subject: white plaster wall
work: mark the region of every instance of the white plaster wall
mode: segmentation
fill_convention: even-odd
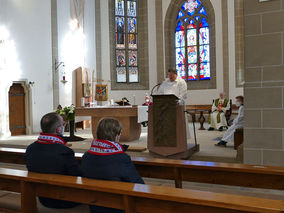
[[[228,39],[229,47],[229,82],[230,88],[229,86],[230,100],[231,98],[234,104],[235,102],[235,97],[241,95],[243,95],[243,87],[236,87],[236,83],[235,64],[235,17],[234,0],[228,0],[228,25],[229,35]]]
[[[23,1],[9,0],[1,0],[1,5],[5,4],[5,8],[0,8],[1,19],[0,20],[9,33],[9,40],[13,42],[13,53],[8,53],[10,62],[13,62],[13,66],[3,74],[1,78],[11,82],[12,81],[34,81],[35,83],[32,89],[31,101],[32,105],[31,117],[32,119],[32,129],[35,133],[40,131],[39,122],[43,114],[52,110],[52,94],[52,73],[51,50],[51,20],[50,1],[42,0],[27,0]]]
[[[96,31],[95,26],[95,1],[93,0],[85,0],[85,35],[86,43],[85,47],[86,49],[85,66],[90,69],[91,73],[96,67],[96,39],[95,35]]]
[[[73,82],[72,77],[73,79],[72,71],[81,65],[79,64],[73,63],[72,59],[76,53],[73,52],[77,50],[72,49],[72,42],[69,42],[70,36],[71,38],[72,33],[69,26],[70,18],[70,0],[61,0],[57,2],[57,12],[58,34],[58,62],[64,62],[65,66],[60,66],[58,70],[59,80],[60,78],[59,87],[59,102],[63,107],[72,104],[72,98],[73,94],[72,89]],[[65,72],[67,83],[63,84],[61,81]]]
[[[64,62],[65,66],[60,66],[59,71],[59,79],[62,80],[63,78],[63,73],[65,73],[67,83],[63,84],[60,80],[59,91],[59,98],[61,106],[67,106],[76,103],[76,98],[75,94],[76,92],[76,79],[74,70],[80,66],[89,68],[92,73],[96,66],[95,37],[95,2],[92,0],[86,0],[85,3],[84,30],[84,37],[78,37],[77,31],[72,30],[70,27],[70,0],[61,0],[57,1],[58,17],[58,60]]]

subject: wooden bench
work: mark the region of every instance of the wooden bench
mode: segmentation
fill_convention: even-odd
[[[204,125],[203,127],[205,120],[204,114],[208,113],[209,114],[211,110],[212,105],[186,105],[186,111],[188,111],[192,116],[192,121],[195,122],[196,118],[195,119],[197,113],[201,114],[200,115],[198,119],[199,123],[200,123],[200,127],[199,130],[205,130]]]
[[[234,148],[236,151],[239,145],[243,144],[243,136],[244,138],[243,133],[243,128],[239,128],[238,130],[237,128],[234,134]]]
[[[182,182],[185,181],[203,183],[248,187],[256,188],[269,189],[284,190],[284,167],[247,165],[243,164],[221,163],[198,161],[161,159],[156,158],[152,159],[141,157],[132,157],[131,159],[140,175],[143,177],[165,179],[170,180],[174,180],[176,188],[182,188]],[[26,149],[0,148],[0,162],[16,164],[25,164],[23,157]],[[76,158],[80,161],[83,153],[75,153]]]
[[[205,130],[204,125],[205,119],[204,114],[210,114],[211,112],[212,105],[208,105],[204,104],[205,105],[186,105],[186,110],[192,114],[193,115],[192,118],[195,122],[196,118],[194,117],[197,115],[195,114],[200,114],[198,121],[200,122],[200,126],[199,130]],[[227,111],[225,116],[228,123],[229,119],[230,121],[231,115],[237,115],[238,109],[238,107],[234,104],[231,103],[231,99],[230,102],[230,110]]]
[[[90,205],[95,205],[120,209],[124,209],[126,213],[133,213],[137,212],[142,213],[155,212],[172,213],[187,212],[226,213],[257,212],[266,212],[270,213],[283,212],[284,201],[258,198],[217,193],[203,191],[191,190],[175,189],[167,187],[154,186],[121,182],[96,180],[78,177],[66,176],[61,175],[33,173],[20,170],[0,168],[0,189],[3,190],[21,193],[21,212],[26,213],[37,213],[36,196],[39,196],[75,202]]]

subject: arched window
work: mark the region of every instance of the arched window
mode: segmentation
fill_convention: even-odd
[[[186,0],[182,5],[178,13],[176,22],[175,41],[175,60],[176,68],[180,77],[187,81],[210,80],[211,76],[210,63],[210,41],[209,37],[210,33],[210,30],[208,22],[207,14],[204,6],[200,0]]]
[[[115,32],[116,48],[116,82],[121,83],[128,83],[126,82],[132,83],[139,82],[138,57],[138,49],[137,18],[137,0],[115,0],[115,26],[116,34]]]
[[[110,28],[109,32],[110,38],[110,58],[111,86],[111,90],[145,90],[149,89],[149,64],[148,41],[148,1],[132,0],[109,0],[109,24]]]

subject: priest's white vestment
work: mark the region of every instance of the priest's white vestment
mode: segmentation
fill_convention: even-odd
[[[228,99],[216,99],[213,104],[212,107],[209,119],[209,128],[219,129],[221,127],[227,127],[227,121],[225,115],[226,111],[230,109],[230,105]],[[220,108],[220,112],[219,110]]]

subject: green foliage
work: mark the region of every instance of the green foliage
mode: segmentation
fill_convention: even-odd
[[[57,109],[56,112],[60,114],[63,118],[65,120],[70,121],[75,119],[75,106],[73,104],[70,106],[66,106],[62,109]]]

